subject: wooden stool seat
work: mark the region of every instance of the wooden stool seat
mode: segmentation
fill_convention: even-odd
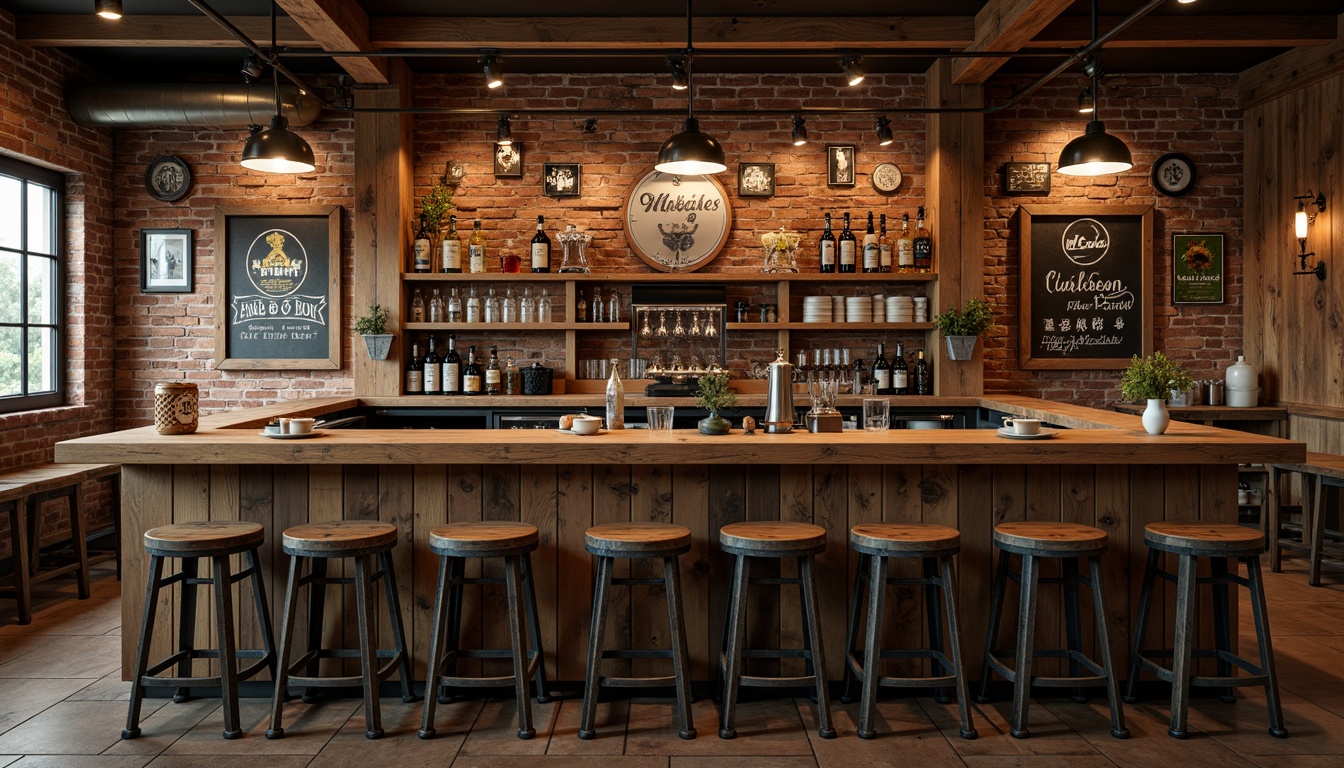
[[[397,541],[398,529],[393,524],[375,521],[343,520],[337,521],[304,524],[286,529],[283,534],[283,551],[287,554],[308,557],[330,558],[356,556],[375,553],[393,547]]]
[[[997,547],[1014,554],[1053,557],[1085,557],[1104,553],[1107,547],[1107,533],[1099,529],[1081,524],[1061,522],[1012,522],[996,525],[994,531],[994,542]]]
[[[433,527],[430,532],[430,546],[432,551],[441,556],[458,557],[502,557],[536,550],[539,545],[539,531],[534,525],[518,522],[502,521],[456,523]]]
[[[924,557],[944,557],[956,554],[960,546],[960,531],[948,527],[929,524],[868,523],[852,526],[850,533],[850,543],[852,548],[860,553],[885,557],[903,558]]]
[[[725,525],[720,530],[720,544],[723,550],[731,554],[755,557],[791,557],[821,553],[826,547],[826,534],[824,529],[816,525],[798,522],[744,522]]]
[[[1152,548],[1170,553],[1212,557],[1243,557],[1265,553],[1265,536],[1261,531],[1235,524],[1214,524],[1195,522],[1162,522],[1149,524],[1145,528],[1145,541]]]
[[[264,540],[264,528],[258,523],[238,521],[201,521],[171,524],[150,529],[144,533],[145,546],[148,553],[171,557],[210,557],[241,552],[259,547]]]
[[[585,536],[585,545],[588,552],[605,557],[628,558],[657,557],[683,553],[689,550],[692,542],[691,530],[683,526],[650,522],[629,522],[595,526],[588,529]]]

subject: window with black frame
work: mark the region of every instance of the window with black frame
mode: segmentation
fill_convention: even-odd
[[[64,316],[62,299],[64,194],[65,178],[61,173],[0,156],[0,413],[62,405],[64,401]]]

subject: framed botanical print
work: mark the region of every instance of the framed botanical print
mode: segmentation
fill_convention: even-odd
[[[827,159],[827,184],[831,187],[855,187],[856,170],[855,166],[856,158],[856,147],[852,145],[826,145]]]
[[[1174,304],[1220,304],[1225,302],[1225,276],[1224,235],[1203,233],[1175,233],[1172,242],[1172,299]]]
[[[193,292],[193,257],[192,250],[193,234],[191,229],[141,229],[141,292],[188,293]]]

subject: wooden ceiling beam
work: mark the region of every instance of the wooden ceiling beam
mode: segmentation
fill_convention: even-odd
[[[1335,17],[1326,15],[1308,16],[1149,16],[1139,20],[1105,44],[1105,48],[1150,48],[1178,46],[1188,48],[1264,47],[1296,47],[1328,44],[1338,39]],[[1035,48],[1081,47],[1091,41],[1090,18],[1081,16],[1059,17],[1022,47]],[[1099,29],[1102,33],[1122,22],[1121,17],[1100,17]]]
[[[1344,73],[1344,13],[1335,20],[1335,28],[1338,32],[1336,40],[1329,44],[1295,48],[1242,72],[1239,81],[1240,108],[1247,109],[1265,103],[1288,93]]]
[[[277,4],[327,51],[369,51],[375,49],[369,38],[369,17],[356,0],[276,0]],[[387,61],[377,58],[342,57],[336,61],[357,83],[385,85],[389,83]]]
[[[124,16],[118,23],[110,24],[92,14],[63,15],[47,14],[19,15],[16,20],[16,39],[29,47],[86,47],[93,48],[126,47],[241,48],[241,44],[211,20],[202,16]],[[296,21],[287,17],[277,19],[277,39],[280,45],[294,47],[316,47],[316,42]],[[230,19],[242,32],[255,41],[268,45],[270,40],[270,22],[267,16],[245,16]]]
[[[990,0],[975,16],[975,42],[966,49],[973,52],[1018,51],[1072,4],[1072,0]],[[956,59],[953,64],[953,83],[959,85],[983,84],[1006,62],[1007,58]]]

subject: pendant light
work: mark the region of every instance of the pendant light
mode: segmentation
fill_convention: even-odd
[[[300,136],[288,129],[288,120],[283,116],[278,76],[278,70],[272,65],[275,104],[276,112],[267,129],[254,131],[243,148],[241,164],[246,168],[263,172],[288,174],[305,173],[315,170],[315,158],[311,146]],[[272,55],[276,49],[276,5],[272,3],[271,11],[272,31]]]
[[[687,0],[687,48],[685,58],[685,66],[687,85],[688,116],[681,131],[665,141],[660,149],[655,169],[661,172],[679,175],[704,175],[720,173],[727,169],[723,148],[715,138],[699,130],[699,125],[693,113],[693,94],[692,65],[693,57],[692,34],[692,0]]]
[[[1060,174],[1079,176],[1094,176],[1120,173],[1133,168],[1132,156],[1127,146],[1121,139],[1106,132],[1104,123],[1097,118],[1097,104],[1101,71],[1099,64],[1094,57],[1083,69],[1091,79],[1091,119],[1087,124],[1084,135],[1074,139],[1065,146],[1059,157],[1057,169]],[[1092,40],[1097,40],[1098,1],[1092,0]]]
[[[122,18],[123,14],[123,9],[121,0],[96,0],[94,5],[96,15],[109,20],[117,20]]]

